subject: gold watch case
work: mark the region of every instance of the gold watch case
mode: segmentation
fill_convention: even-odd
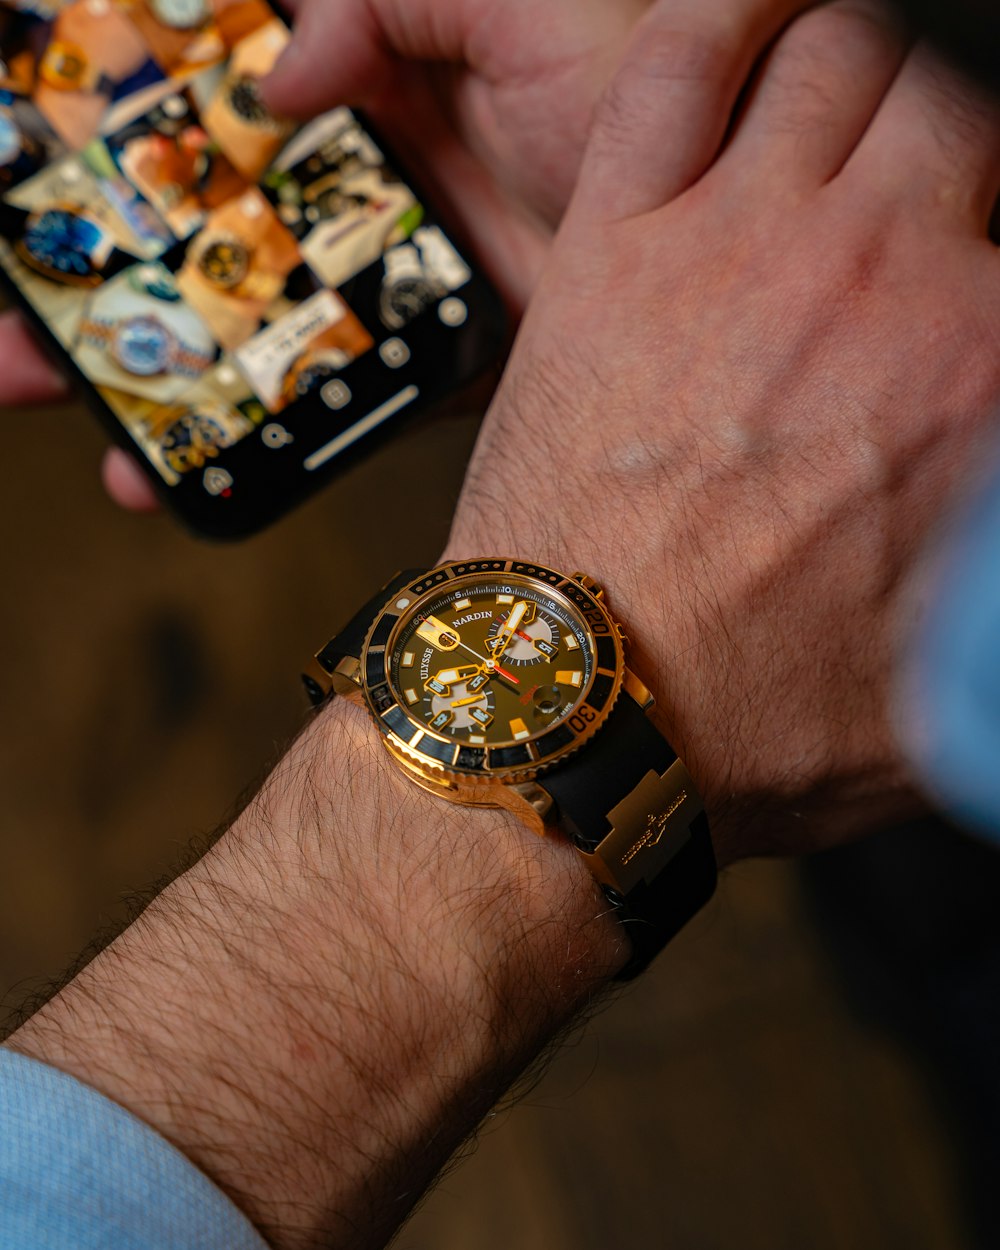
[[[366,705],[388,750],[412,780],[439,796],[463,804],[513,808],[540,832],[552,800],[535,780],[586,745],[602,728],[623,691],[647,709],[653,697],[626,667],[623,630],[608,610],[601,587],[583,573],[568,574],[513,559],[479,558],[446,564],[428,572],[387,600],[372,622],[359,658],[346,657],[331,676],[314,661],[311,673],[319,683]]]

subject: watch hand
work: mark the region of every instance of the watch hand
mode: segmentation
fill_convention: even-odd
[[[486,697],[485,691],[450,702],[451,708],[459,708],[468,706],[481,700]]]
[[[464,680],[473,678],[480,670],[480,666],[467,665],[454,668],[440,670],[434,674],[435,679],[442,684],[449,686]]]
[[[456,646],[463,645],[457,631],[450,627],[434,616],[427,616],[421,622],[416,631],[417,635],[438,649],[448,651],[454,650]]]
[[[515,604],[495,636],[487,645],[494,657],[501,655],[529,609],[527,601],[521,600]]]
[[[520,679],[507,670],[496,664],[494,670],[496,674],[504,678],[508,681],[516,685],[520,685]]]

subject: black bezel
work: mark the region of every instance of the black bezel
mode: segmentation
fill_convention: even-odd
[[[394,594],[376,616],[368,632],[361,657],[362,695],[380,730],[398,750],[417,764],[471,780],[492,778],[510,781],[534,776],[576,751],[604,725],[620,693],[624,674],[624,650],[618,627],[598,597],[576,578],[539,565],[504,558],[487,558],[455,562],[433,569]],[[427,601],[437,597],[451,583],[459,583],[468,578],[489,578],[505,574],[535,579],[568,599],[585,618],[594,640],[594,671],[590,684],[572,713],[537,737],[523,743],[473,746],[436,733],[419,721],[394,691],[388,668],[398,625]],[[601,654],[611,665],[597,663]]]

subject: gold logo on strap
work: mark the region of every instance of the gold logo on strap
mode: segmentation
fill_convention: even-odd
[[[643,849],[652,848],[659,843],[667,829],[671,817],[682,805],[688,797],[687,790],[682,790],[664,811],[647,814],[645,832],[621,857],[622,866],[627,866]]]

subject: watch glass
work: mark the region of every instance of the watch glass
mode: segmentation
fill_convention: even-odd
[[[150,7],[154,15],[160,22],[169,27],[184,30],[193,29],[207,20],[211,12],[208,0],[150,0]]]
[[[403,612],[386,649],[388,686],[408,718],[425,733],[418,749],[426,751],[430,735],[447,743],[491,748],[491,765],[527,763],[539,757],[528,746],[554,733],[584,705],[599,673],[594,633],[580,608],[557,590],[531,578],[504,573],[456,579]],[[548,756],[557,742],[552,739],[541,752]],[[602,675],[611,684],[614,670]]]
[[[144,377],[157,375],[165,371],[173,356],[176,348],[175,340],[169,329],[154,316],[143,315],[128,318],[119,323],[115,330],[112,348],[112,354],[117,364],[127,372]]]
[[[246,278],[250,264],[250,248],[236,239],[220,238],[209,241],[200,254],[198,261],[199,268],[204,277],[214,285],[224,289],[236,287]]]
[[[421,276],[406,276],[384,283],[380,294],[379,309],[380,318],[387,328],[400,329],[436,303],[439,293],[433,284],[426,277]]]
[[[255,126],[272,127],[276,125],[275,120],[264,102],[256,78],[248,75],[235,78],[229,85],[229,102],[235,114],[247,123]]]
[[[106,236],[96,223],[68,209],[52,208],[29,217],[22,240],[23,248],[30,258],[52,270],[71,278],[88,278],[94,271],[93,258]]]

